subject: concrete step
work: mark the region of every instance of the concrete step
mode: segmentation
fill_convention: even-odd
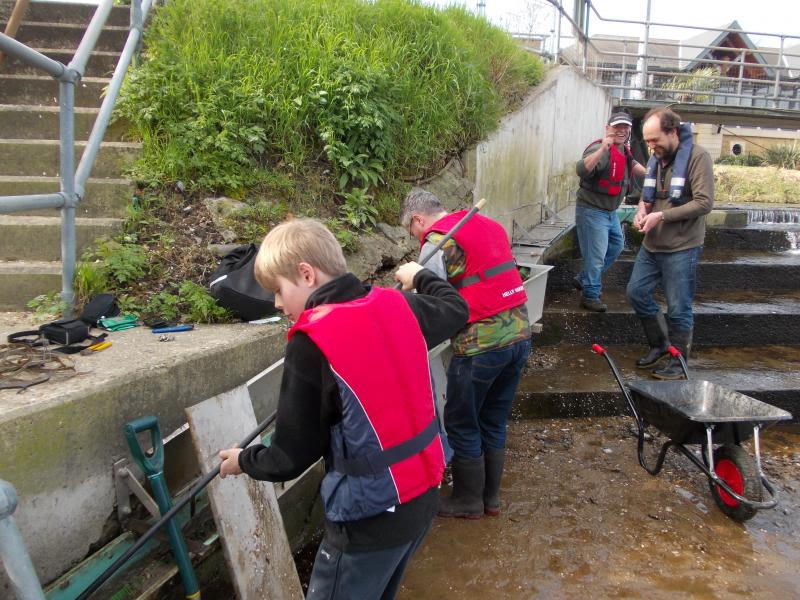
[[[83,77],[111,77],[120,57],[120,52],[106,51],[96,51],[91,54]],[[2,73],[11,74],[44,75],[42,71],[25,63],[14,57],[7,57],[2,69]],[[44,55],[65,65],[71,61],[75,50],[40,48],[33,48]]]
[[[0,238],[3,242],[0,252],[0,261],[56,261],[61,259],[61,218],[57,217],[0,215]],[[122,220],[109,218],[77,218],[76,223],[76,244],[78,258],[96,239],[115,235],[121,228]]]
[[[26,75],[0,74],[0,104],[59,106],[59,85],[57,81],[48,75]],[[75,88],[75,107],[99,107],[102,103],[102,95],[110,80],[104,78],[84,77]]]
[[[556,347],[538,347],[534,349],[517,391],[514,412],[525,417],[555,417],[598,416],[631,413],[605,359],[593,353],[588,345],[576,346],[569,345]],[[690,376],[695,379],[712,381],[787,410],[800,418],[800,346],[768,345],[733,348],[710,346],[695,346],[689,362]],[[650,379],[649,370],[635,368],[635,360],[645,353],[644,345],[605,346],[618,367],[625,382],[641,379]]]
[[[61,290],[61,262],[16,261],[10,262],[0,260],[0,311],[14,311],[25,310],[29,301],[39,295]]]
[[[24,19],[16,35],[16,40],[31,47],[53,47],[76,50],[80,43],[86,31],[86,25],[82,24],[47,22],[29,22]],[[101,32],[94,50],[121,52],[124,46],[130,30],[127,26],[107,26]]]
[[[695,338],[699,343],[718,346],[786,344],[800,346],[800,290],[777,292],[748,289],[742,291],[730,290],[716,290],[708,293],[698,292],[694,303],[695,325]],[[608,306],[607,313],[592,313],[579,307],[579,292],[553,292],[546,298],[542,320],[543,330],[536,338],[536,343],[542,345],[590,345],[595,342],[613,344],[638,344],[644,341],[640,322],[627,302],[624,290],[615,288],[603,291],[603,300]]]
[[[72,23],[87,26],[97,9],[97,4],[81,3],[73,3],[38,1],[31,1],[24,17],[24,22]],[[130,20],[130,8],[126,6],[114,6],[110,12],[106,25],[127,26]],[[5,29],[5,24],[14,7],[14,0],[0,0],[0,21],[2,25],[1,29]]]
[[[60,139],[59,123],[60,109],[56,106],[0,105],[0,130],[5,138],[16,139]],[[74,130],[75,139],[84,141],[88,139],[99,111],[98,108],[77,107],[75,111]],[[122,121],[118,121],[108,126],[104,139],[108,141],[121,141],[127,128],[126,124]]]
[[[58,141],[48,140],[24,140],[20,139],[6,140],[0,139],[0,175],[52,177],[58,176],[59,154],[60,145]],[[91,175],[97,178],[117,178],[138,158],[142,144],[119,142],[103,142],[100,147]],[[76,142],[75,164],[77,165],[85,147],[85,142]]]
[[[698,290],[704,291],[730,289],[740,289],[744,281],[750,289],[795,290],[800,289],[800,251],[775,251],[741,250],[732,251],[728,249],[711,248],[704,251],[698,269]],[[625,252],[603,276],[603,286],[610,288],[624,288],[630,279],[636,254]],[[548,285],[554,290],[559,289],[563,290],[572,288],[572,280],[582,267],[582,259],[566,259],[558,262],[548,276]]]
[[[125,216],[126,208],[130,203],[135,187],[129,180],[121,179],[98,179],[90,178],[87,183],[85,196],[79,205],[77,216],[82,217],[104,217],[121,218]],[[30,177],[0,176],[0,196],[7,196],[37,194],[57,192],[60,188],[59,179],[55,177]],[[57,214],[57,209],[44,209],[37,211],[26,211],[13,214],[29,216],[52,216]]]

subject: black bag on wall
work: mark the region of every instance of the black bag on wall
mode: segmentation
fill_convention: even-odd
[[[209,293],[222,306],[230,310],[237,316],[246,321],[256,320],[274,314],[276,310],[274,304],[274,295],[261,287],[254,277],[254,262],[259,248],[254,244],[248,244],[236,248],[223,258],[218,268],[211,277],[209,283]]]

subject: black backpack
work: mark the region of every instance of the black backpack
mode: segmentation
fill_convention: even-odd
[[[274,295],[262,288],[255,278],[254,273],[254,262],[259,248],[254,244],[238,246],[222,259],[218,268],[211,277],[208,284],[210,295],[215,298],[218,304],[226,308],[244,321],[251,321],[275,314]]]

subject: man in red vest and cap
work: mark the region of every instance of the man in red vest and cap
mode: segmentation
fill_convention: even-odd
[[[574,286],[582,292],[580,306],[590,311],[605,312],[608,306],[601,301],[601,276],[618,258],[624,246],[624,238],[616,211],[626,196],[632,175],[644,176],[646,169],[634,160],[628,144],[632,125],[631,115],[623,109],[616,109],[607,121],[604,137],[593,142],[585,149],[582,158],[576,163],[576,172],[580,180],[575,209],[576,230],[584,266],[574,279]]]
[[[505,457],[506,423],[521,373],[530,352],[531,342],[524,287],[511,252],[508,235],[502,225],[478,213],[465,223],[425,266],[451,283],[465,299],[469,307],[468,324],[451,340],[454,354],[449,366],[444,421],[449,442],[455,454],[452,463],[453,489],[451,497],[442,499],[439,516],[477,519],[484,515],[497,516],[500,511],[500,486]],[[449,214],[435,195],[420,189],[413,189],[405,199],[400,223],[421,243],[421,256],[427,255],[433,247],[467,212],[462,210]]]

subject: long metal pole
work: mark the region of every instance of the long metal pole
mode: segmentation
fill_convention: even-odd
[[[42,588],[21,534],[13,518],[13,514],[17,506],[17,493],[13,486],[7,482],[0,479],[0,561],[4,565],[10,581],[11,587],[16,597],[20,600],[45,600]]]
[[[781,36],[781,41],[779,54],[778,61],[776,67],[775,88],[773,96],[773,107],[778,109],[778,99],[780,91],[780,75],[782,66],[785,40],[785,36]]]
[[[642,95],[642,99],[646,100],[648,94],[647,90],[648,84],[648,52],[650,28],[651,4],[651,0],[647,0],[645,27],[643,46],[641,77],[640,87]]]

